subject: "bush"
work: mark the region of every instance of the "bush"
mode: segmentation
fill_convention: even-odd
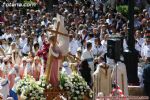
[[[128,17],[128,6],[126,5],[120,5],[116,7],[117,12],[120,12],[123,16]]]
[[[124,16],[127,18],[128,18],[128,5],[120,5],[116,7],[117,12],[119,12]],[[135,14],[139,14],[140,13],[140,9],[138,7],[134,7],[134,12]]]

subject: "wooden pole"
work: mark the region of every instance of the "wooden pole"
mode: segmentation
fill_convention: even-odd
[[[51,73],[51,67],[50,69],[53,57],[50,52],[50,49],[49,51],[48,58],[46,68],[46,81],[49,82],[49,80]],[[55,36],[54,47],[56,44],[57,40],[57,33],[56,32],[58,32],[60,24],[60,22],[58,22],[56,31],[55,33],[56,35]]]

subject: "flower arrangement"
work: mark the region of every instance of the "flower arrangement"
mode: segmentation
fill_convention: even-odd
[[[59,86],[61,90],[70,91],[71,90],[73,86],[71,82],[69,77],[64,73],[61,73],[60,76],[60,86]],[[69,91],[69,93],[70,93],[70,92]]]
[[[78,74],[73,74],[70,76],[70,80],[73,86],[72,87],[71,92],[70,90],[71,94],[70,92],[71,96],[71,100],[83,100],[84,96],[87,96],[88,98],[92,98],[92,92],[90,88],[82,77]]]
[[[40,81],[35,81],[35,79],[31,76],[28,75],[23,78],[23,79],[18,82],[16,86],[16,90],[17,94],[21,97],[21,100],[46,100],[46,98],[44,94],[45,89],[51,90],[52,88],[51,84],[49,84],[46,82],[46,78],[47,77],[43,76],[38,80]],[[69,99],[70,100],[83,100],[85,95],[87,97],[89,98],[92,98],[92,92],[90,88],[85,81],[79,74],[75,74],[75,73],[70,76],[65,75],[67,74],[61,73],[60,76],[60,89],[66,91],[67,95],[68,93]]]
[[[41,88],[48,89],[52,89],[52,85],[48,83],[47,84],[46,77],[47,76],[41,76],[38,82],[37,83]]]
[[[67,91],[70,97],[69,96],[70,100],[83,100],[84,98],[85,95],[87,98],[92,98],[93,93],[90,88],[85,81],[80,75],[75,73],[70,76],[65,75],[67,74],[61,73],[60,76],[60,89]]]
[[[44,97],[44,92],[45,88],[44,88],[46,85],[47,84],[43,82],[45,81],[43,76],[38,83],[36,80],[35,82],[35,79],[31,76],[28,75],[26,76],[21,80],[17,83],[16,87],[16,91],[19,96],[20,96],[21,100],[46,100],[45,95]]]

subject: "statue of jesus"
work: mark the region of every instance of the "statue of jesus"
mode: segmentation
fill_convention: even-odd
[[[48,78],[49,76],[49,82],[53,85],[51,86],[57,87],[59,84],[59,70],[61,62],[61,58],[62,58],[60,49],[59,48],[57,45],[56,43],[55,45],[55,37],[53,34],[52,37],[51,35],[49,39],[50,45],[49,52],[50,54],[48,55],[51,55],[51,59],[49,60],[51,60],[51,64],[49,65],[50,67],[50,72]]]
[[[58,22],[54,23],[54,29],[56,30],[53,30],[49,29],[49,31],[53,34],[55,35],[51,35],[49,39],[50,44],[48,58],[47,62],[46,77],[47,75],[46,79],[48,83],[49,82],[53,85],[51,86],[57,87],[59,84],[59,70],[61,63],[62,57],[66,55],[67,55],[68,51],[69,42],[69,38],[68,31],[65,29],[64,24],[64,17],[63,17],[59,15],[57,15],[57,21]]]

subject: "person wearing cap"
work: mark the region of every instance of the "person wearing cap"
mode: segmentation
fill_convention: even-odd
[[[92,48],[92,43],[88,42],[87,43],[87,49],[84,50],[81,56],[81,61],[86,60],[87,60],[88,63],[90,68],[91,68],[91,75],[94,71],[94,61],[93,63],[94,59],[94,56],[92,50],[91,52]]]
[[[70,67],[69,66],[68,62],[66,60],[65,62],[64,60],[63,65],[61,72],[67,74],[67,75],[71,75],[72,73],[72,71]]]

